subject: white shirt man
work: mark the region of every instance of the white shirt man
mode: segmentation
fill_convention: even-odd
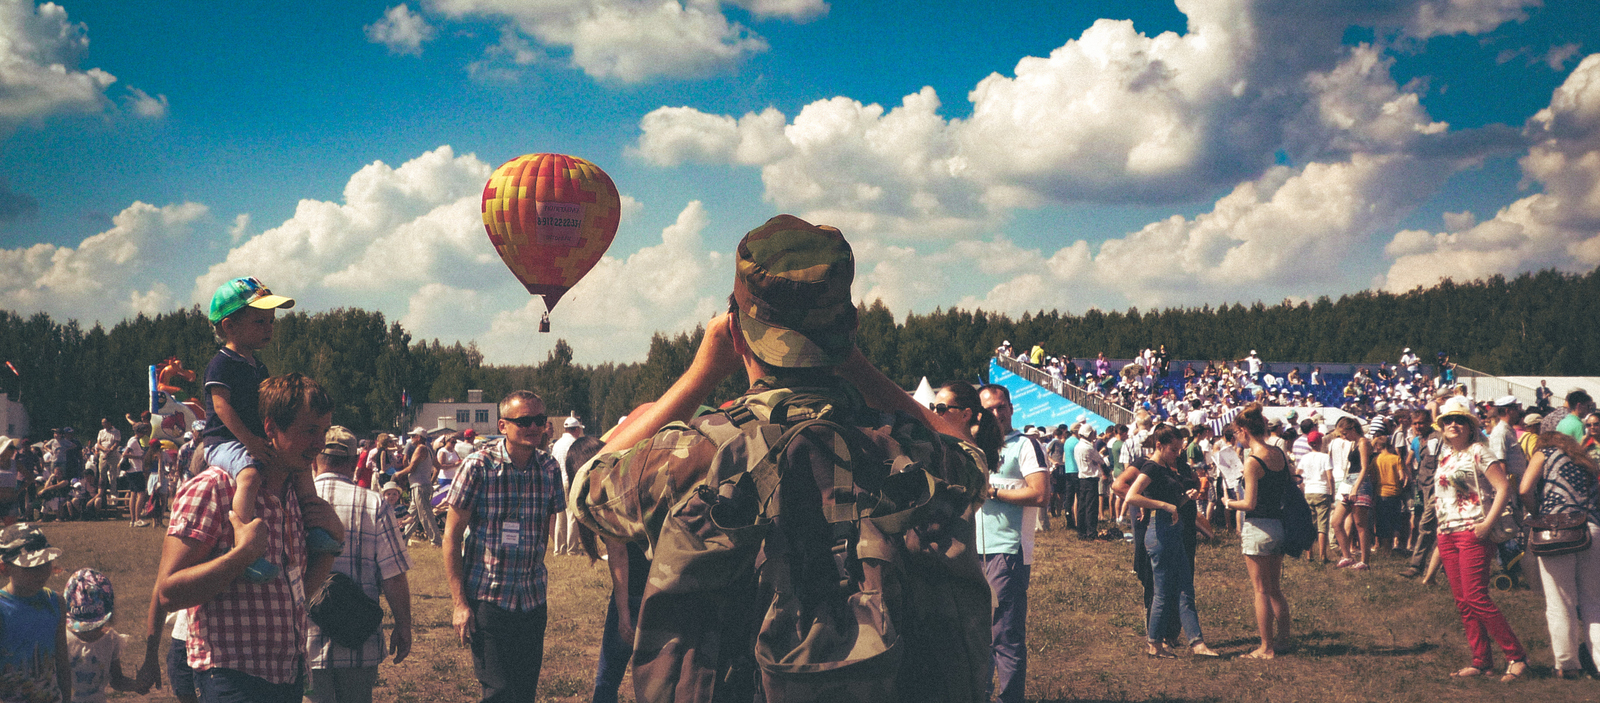
[[[579,438],[584,436],[584,426],[574,413],[563,421],[563,434],[552,443],[551,454],[561,471],[561,479],[564,491],[570,490],[570,480],[565,469],[566,458],[572,444]],[[555,554],[578,554],[582,551],[577,531],[577,517],[568,511],[563,510],[555,515],[555,527],[551,545]]]

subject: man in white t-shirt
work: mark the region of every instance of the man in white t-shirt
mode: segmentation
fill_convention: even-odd
[[[1320,450],[1322,442],[1320,436],[1315,444],[1308,443],[1308,450],[1297,459],[1297,472],[1301,477],[1306,500],[1312,512],[1317,531],[1317,536],[1312,548],[1307,554],[1307,561],[1320,560],[1327,564],[1327,540],[1329,532],[1329,517],[1333,501],[1332,489],[1333,481],[1330,455]],[[1305,436],[1296,442],[1303,441],[1308,441]]]
[[[1513,395],[1507,395],[1496,400],[1493,405],[1494,426],[1489,434],[1487,448],[1492,459],[1503,462],[1508,479],[1515,481],[1522,475],[1528,464],[1528,459],[1519,442],[1514,426],[1521,421],[1522,413],[1519,400]]]
[[[577,517],[565,509],[554,515],[555,529],[551,541],[551,546],[555,554],[580,554],[582,549],[577,533]],[[583,437],[585,428],[581,421],[573,414],[563,421],[563,434],[552,443],[551,454],[560,468],[564,491],[570,488],[565,466],[566,457],[573,443],[579,438]]]
[[[109,486],[118,478],[115,468],[120,458],[120,452],[122,444],[122,435],[109,418],[101,418],[101,429],[97,434],[94,453],[100,486]]]
[[[977,550],[996,603],[993,615],[993,652],[998,685],[991,698],[1006,703],[1020,703],[1023,699],[1027,660],[1026,637],[1027,594],[1031,575],[1034,526],[1040,508],[1048,498],[1048,469],[1043,450],[1034,439],[1012,428],[1011,421],[1013,412],[1009,392],[1005,387],[991,384],[979,389],[982,407],[993,412],[1005,436],[998,467],[991,475],[988,497],[978,510]]]

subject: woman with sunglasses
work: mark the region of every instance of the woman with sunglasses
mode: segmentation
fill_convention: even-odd
[[[1556,668],[1561,679],[1577,679],[1583,674],[1579,652],[1581,644],[1588,644],[1591,652],[1600,651],[1600,552],[1592,544],[1600,541],[1600,465],[1571,437],[1558,431],[1541,433],[1519,487],[1522,502],[1532,515],[1578,514],[1584,516],[1591,543],[1591,547],[1573,553],[1551,556],[1539,555],[1536,560],[1546,602],[1546,616]]]
[[[928,408],[941,417],[955,420],[955,424],[967,434],[960,438],[971,442],[981,450],[987,463],[983,466],[986,472],[993,471],[998,462],[999,454],[1004,438],[1000,425],[993,412],[982,407],[977,389],[972,384],[961,381],[952,381],[944,384],[935,394],[935,400]]]
[[[1152,597],[1147,618],[1147,656],[1155,658],[1175,658],[1166,641],[1180,628],[1193,653],[1200,656],[1219,656],[1204,643],[1195,603],[1193,562],[1183,539],[1184,513],[1192,519],[1200,493],[1198,476],[1178,459],[1184,447],[1182,436],[1171,426],[1162,426],[1151,435],[1145,446],[1153,449],[1151,456],[1137,458],[1132,468],[1139,473],[1128,489],[1126,504],[1144,510],[1144,545],[1149,556],[1152,572]]]
[[[1511,496],[1503,462],[1493,460],[1467,399],[1454,396],[1441,407],[1437,421],[1444,439],[1436,477],[1434,499],[1438,525],[1438,551],[1472,651],[1473,664],[1451,674],[1455,677],[1480,677],[1492,669],[1491,637],[1509,661],[1502,682],[1512,683],[1526,672],[1526,653],[1501,612],[1488,596],[1488,581],[1496,549],[1489,536],[1496,520]]]

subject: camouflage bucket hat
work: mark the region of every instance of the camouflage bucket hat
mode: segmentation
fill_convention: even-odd
[[[733,299],[743,337],[757,358],[780,369],[834,366],[845,360],[854,344],[858,313],[850,298],[855,259],[848,243],[836,228],[811,224],[790,215],[780,215],[748,233],[738,245]]]
[[[83,568],[72,574],[67,581],[65,596],[68,607],[67,619],[69,627],[76,632],[88,632],[104,625],[111,619],[114,609],[114,591],[108,578],[102,573],[91,568]]]
[[[50,547],[44,534],[34,525],[27,523],[17,523],[0,530],[0,559],[9,564],[24,568],[30,568],[46,564],[61,556],[62,552],[59,548]]]

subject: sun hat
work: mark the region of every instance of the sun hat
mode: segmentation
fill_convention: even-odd
[[[753,355],[765,363],[782,368],[826,367],[841,364],[854,346],[858,312],[850,296],[856,262],[850,246],[838,229],[812,224],[788,214],[776,216],[745,235],[737,247],[733,303],[742,336]]]
[[[89,632],[104,625],[112,618],[114,609],[114,592],[111,582],[103,573],[91,568],[82,568],[70,576],[66,583],[65,598],[68,606],[67,619],[69,628],[76,632]]]
[[[292,308],[295,302],[292,298],[273,294],[258,278],[248,277],[234,279],[219,286],[212,296],[209,312],[209,319],[214,326],[224,319],[247,306],[259,309]]]
[[[396,481],[387,481],[381,488],[380,493],[385,493],[391,491],[391,490],[398,493],[403,492],[401,487]]]
[[[1475,430],[1479,425],[1479,420],[1472,410],[1471,403],[1464,397],[1457,396],[1446,400],[1441,406],[1436,421],[1436,426],[1442,428],[1444,418],[1453,416],[1464,417],[1469,420]]]
[[[29,568],[46,564],[61,556],[62,552],[59,548],[51,547],[43,533],[35,526],[29,523],[20,522],[0,530],[0,560],[15,566]]]
[[[344,426],[332,425],[325,434],[325,441],[322,453],[329,456],[348,457],[355,456],[357,452],[356,447],[357,440],[354,434]]]

